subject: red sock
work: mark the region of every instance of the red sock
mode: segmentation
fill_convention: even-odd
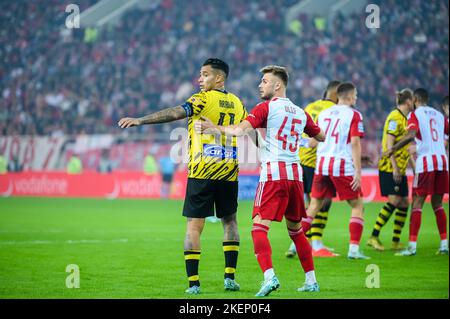
[[[416,209],[418,208],[414,209],[413,209],[411,214],[410,221],[410,226],[409,233],[410,231],[409,240],[411,242],[415,242],[417,241],[418,233],[420,228],[421,222],[422,213],[422,209]]]
[[[269,227],[264,225],[255,223],[252,229],[252,237],[254,245],[254,249],[257,260],[263,272],[269,269],[273,268],[272,265],[271,252],[272,254],[270,243],[268,239],[268,233]]]
[[[433,211],[435,212],[436,220],[441,240],[443,240],[447,239],[447,224],[446,215],[444,210],[442,206]]]
[[[356,217],[351,217],[349,226],[350,236],[350,244],[354,244],[359,245],[363,230],[364,221],[362,218]]]
[[[302,229],[297,230],[288,229],[289,235],[292,240],[295,244],[298,256],[303,269],[305,273],[314,270],[314,267],[311,246]]]
[[[306,216],[308,217],[302,219],[301,223],[302,225],[302,229],[304,233],[307,233],[310,228],[311,228],[311,223],[312,225],[313,218],[309,216]]]

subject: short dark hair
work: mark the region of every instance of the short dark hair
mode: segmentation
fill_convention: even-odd
[[[337,93],[338,97],[341,97],[352,91],[356,89],[356,87],[353,83],[349,82],[344,82],[346,83],[343,83],[338,86]]]
[[[325,99],[327,95],[332,90],[339,86],[341,83],[342,82],[335,80],[333,80],[329,82],[323,95],[323,99]]]
[[[226,76],[226,78],[228,78],[229,72],[229,67],[227,63],[220,59],[216,58],[209,58],[203,63],[203,67],[204,66],[210,65],[213,69],[217,69],[220,70],[224,72]]]
[[[449,103],[449,95],[448,95],[444,97],[442,101],[442,105],[447,105],[448,107]]]
[[[414,96],[415,96],[417,100],[423,103],[428,103],[429,99],[429,95],[427,90],[423,88],[417,88],[414,92]]]
[[[405,103],[408,100],[412,100],[413,98],[413,92],[411,89],[407,88],[403,89],[403,90],[396,92],[397,98],[397,105],[401,105]]]
[[[284,85],[287,87],[289,76],[287,69],[285,67],[274,65],[269,65],[264,67],[259,71],[264,74],[269,73],[271,73],[281,79]]]

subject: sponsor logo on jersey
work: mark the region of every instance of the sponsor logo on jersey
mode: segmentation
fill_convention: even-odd
[[[237,148],[235,147],[224,147],[220,145],[207,144],[203,144],[203,152],[204,156],[222,158],[237,159]]]

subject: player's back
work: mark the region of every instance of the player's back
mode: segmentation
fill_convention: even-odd
[[[295,180],[301,180],[301,169],[298,154],[300,138],[308,122],[308,117],[310,122],[312,122],[311,117],[307,115],[301,108],[293,103],[287,98],[276,98],[262,103],[259,106],[267,109],[267,121],[266,126],[267,130],[265,138],[261,143],[261,163],[262,167],[261,174],[261,181],[286,179]]]
[[[351,144],[351,137],[356,136],[363,137],[364,131],[361,113],[350,107],[345,105],[335,105],[321,112],[318,119],[318,125],[325,133],[325,141],[320,143],[317,148],[317,155],[316,172],[323,175],[344,176],[350,176],[354,173]]]
[[[428,106],[421,106],[411,113],[408,123],[408,128],[413,128],[417,131],[415,140],[417,147],[416,173],[421,173],[423,172],[448,170],[448,159],[445,148],[445,134],[448,134],[448,126],[443,115],[435,109]]]
[[[323,99],[312,102],[305,107],[304,111],[309,114],[314,122],[317,123],[318,117],[321,112],[335,105],[333,101],[326,99]],[[317,148],[301,147],[299,152],[300,160],[302,165],[314,168],[316,164],[316,154]],[[305,133],[302,137],[307,137]]]

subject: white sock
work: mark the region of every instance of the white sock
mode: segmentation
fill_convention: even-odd
[[[359,245],[355,244],[350,244],[349,247],[349,252],[352,253],[357,253],[359,250]]]
[[[417,248],[417,242],[411,242],[410,240],[409,245],[409,249],[415,251]]]
[[[275,276],[274,269],[272,268],[269,269],[264,272],[264,277],[265,281],[267,281],[271,279]]]
[[[311,285],[317,282],[315,275],[315,271],[313,270],[314,271],[310,271],[305,274],[306,280],[305,278],[306,284]]]
[[[318,250],[323,248],[324,246],[322,241],[320,240],[312,240],[311,245],[312,245],[312,249],[314,250]]]
[[[289,250],[296,251],[296,247],[294,242],[292,242],[289,248]]]
[[[440,247],[443,248],[448,248],[448,240],[446,239],[442,240],[441,239]]]

